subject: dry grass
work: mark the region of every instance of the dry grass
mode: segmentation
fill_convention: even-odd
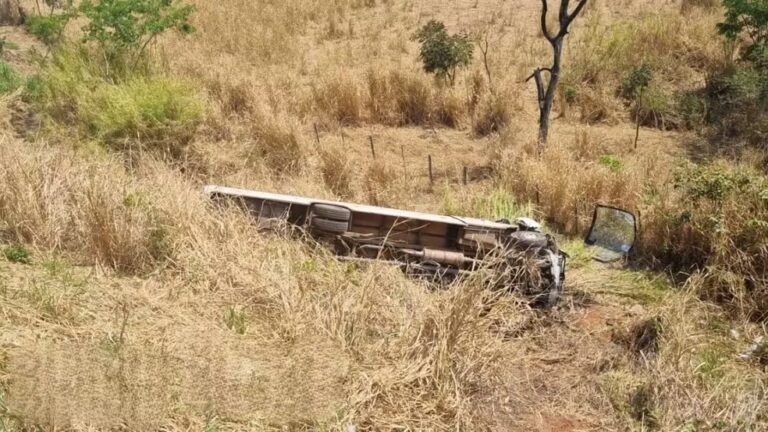
[[[170,247],[167,230],[169,218],[154,206],[150,191],[142,187],[117,164],[106,165],[98,162],[81,162],[71,151],[31,148],[5,138],[1,144],[7,157],[0,164],[0,173],[7,187],[0,199],[1,219],[5,241],[30,243],[39,247],[57,251],[74,253],[75,260],[88,264],[100,264],[122,271],[143,271],[153,267],[166,258]]]
[[[563,232],[581,235],[587,227],[591,218],[591,208],[597,203],[612,205],[637,211],[642,209],[641,204],[646,189],[665,188],[668,178],[661,175],[674,163],[673,158],[661,149],[650,143],[639,153],[632,152],[630,135],[607,138],[597,133],[591,134],[582,130],[571,137],[547,146],[539,156],[534,137],[516,136],[506,138],[514,141],[502,146],[498,169],[501,173],[501,184],[515,196],[524,201],[536,203],[539,210],[545,218],[553,223]],[[606,157],[616,161],[611,165],[604,164]]]
[[[261,121],[255,120],[252,131],[254,140],[253,152],[248,155],[248,161],[252,162],[258,158],[267,166],[277,171],[288,172],[299,169],[301,165],[303,151],[301,141],[301,136],[296,127],[277,118],[264,117]]]
[[[384,266],[359,266],[338,262],[322,249],[284,236],[262,234],[237,210],[210,208],[194,184],[163,164],[143,158],[129,175],[135,195],[169,218],[167,227],[173,245],[165,269],[138,280],[99,271],[83,276],[65,260],[44,258],[50,251],[97,260],[104,245],[121,243],[124,253],[135,253],[134,262],[142,262],[146,245],[124,241],[124,232],[147,232],[146,220],[129,216],[136,205],[101,199],[102,212],[88,206],[89,194],[70,196],[57,211],[79,217],[43,219],[32,231],[86,230],[99,241],[65,243],[57,249],[42,242],[33,250],[40,263],[31,268],[1,263],[0,311],[8,318],[0,326],[0,341],[8,359],[2,366],[6,429],[16,430],[21,424],[68,430],[125,428],[129,430],[207,428],[277,430],[281,428],[343,430],[349,423],[363,429],[449,430],[454,428],[504,430],[536,428],[628,429],[656,424],[662,429],[678,429],[696,419],[698,425],[761,425],[756,414],[765,402],[762,371],[733,357],[760,329],[740,323],[738,339],[717,309],[695,300],[689,292],[674,292],[662,281],[639,274],[590,270],[572,271],[565,306],[546,315],[527,309],[512,297],[487,290],[481,280],[469,280],[437,292]],[[99,172],[122,172],[118,161],[108,156],[89,160],[70,151],[26,144],[24,171],[37,172],[51,184],[59,172],[72,190],[98,189]],[[660,316],[663,327],[656,354],[645,359],[610,338],[612,321],[628,327],[647,316]],[[482,217],[512,217],[523,210],[506,200],[503,188],[465,209]],[[398,187],[383,162],[370,167],[369,182],[376,193]],[[584,136],[569,149],[553,149],[548,162],[561,161],[572,151],[588,157]],[[22,189],[37,190],[37,178],[28,177]],[[603,182],[588,193],[611,195]],[[32,321],[43,338],[35,339],[29,330]],[[639,301],[646,312],[626,312]],[[113,224],[102,224],[102,215],[112,215]],[[17,146],[8,139],[2,144],[11,151]],[[78,207],[95,214],[87,220]],[[95,228],[118,225],[123,231]],[[52,337],[61,330],[72,336]]]
[[[622,110],[618,98],[622,83],[634,69],[645,65],[650,68],[654,76],[653,86],[659,97],[674,103],[675,92],[702,85],[708,72],[712,71],[727,60],[724,45],[713,33],[714,26],[721,18],[719,11],[711,8],[697,8],[681,13],[649,14],[608,23],[602,14],[594,13],[587,17],[584,32],[572,42],[573,46],[566,52],[571,65],[565,72],[563,89],[569,89],[583,121],[592,123],[599,121],[615,123]]]
[[[550,57],[537,29],[538,5],[495,1],[237,1],[233,3],[197,2],[196,34],[187,39],[164,38],[153,53],[166,73],[197,84],[206,101],[202,126],[182,159],[163,163],[150,154],[87,152],[82,145],[67,146],[73,135],[65,128],[54,143],[33,143],[3,136],[0,149],[0,244],[23,243],[32,253],[32,265],[0,262],[0,429],[10,430],[346,430],[353,424],[360,430],[765,430],[766,372],[757,359],[738,359],[765,330],[753,321],[764,319],[765,251],[760,175],[752,172],[754,188],[733,191],[718,202],[696,199],[674,184],[675,167],[685,160],[691,135],[643,129],[638,150],[616,87],[639,53],[675,86],[696,88],[709,66],[723,59],[710,29],[717,12],[689,1],[660,4],[657,0],[590,2],[588,16],[575,24],[566,52],[567,83],[579,87],[573,107],[587,124],[577,123],[570,113],[554,120],[550,147],[537,154],[533,89],[521,83],[533,67]],[[559,235],[583,235],[595,202],[623,206],[640,214],[639,255],[690,271],[693,264],[701,270],[681,289],[672,289],[662,275],[596,267],[579,241],[563,241],[572,257],[565,300],[552,312],[533,311],[513,297],[488,290],[482,278],[463,280],[443,290],[382,265],[362,266],[341,262],[299,234],[263,234],[237,209],[212,207],[201,193],[203,182],[491,218],[539,215]],[[419,69],[412,31],[431,17],[446,21],[451,31],[493,27],[498,33],[488,59],[494,86],[489,85],[479,62],[461,73],[454,88],[443,87]],[[462,167],[481,172],[489,159],[494,173],[461,186]],[[750,171],[764,159],[723,162],[729,171]],[[674,225],[684,210],[697,210],[688,226]],[[648,322],[661,323],[655,339],[640,330]],[[425,174],[428,154],[435,163],[435,184]],[[0,101],[0,125],[14,114]],[[713,214],[727,231],[708,229]],[[730,305],[735,314],[725,314],[712,300]],[[376,161],[370,154],[368,137],[375,137]],[[669,16],[648,15],[661,7]]]
[[[321,165],[320,169],[324,183],[333,193],[343,199],[350,199],[353,195],[352,184],[353,180],[351,159],[342,147],[333,147],[328,149],[321,149],[319,153]]]

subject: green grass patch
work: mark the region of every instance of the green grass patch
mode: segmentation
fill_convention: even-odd
[[[9,262],[31,265],[31,254],[25,246],[21,245],[13,245],[3,248],[3,254]]]
[[[612,270],[613,275],[611,279],[601,287],[595,290],[598,292],[632,300],[644,304],[660,304],[671,292],[672,288],[667,278],[662,274],[654,273],[650,271]]]
[[[531,205],[517,202],[512,194],[502,189],[499,188],[492,190],[490,194],[478,197],[473,200],[473,213],[479,217],[493,219],[493,220],[504,219],[512,221],[519,217],[531,216],[533,213],[533,209]]]
[[[202,105],[195,97],[192,88],[189,84],[165,77],[133,79],[123,84],[99,86],[81,106],[87,110],[86,122],[92,133],[106,142],[114,142],[135,137],[156,142],[178,139],[189,140],[187,126],[194,125],[202,116]]]
[[[241,307],[235,306],[230,306],[225,310],[224,319],[225,323],[228,329],[233,331],[238,334],[243,335],[246,333],[247,327],[247,319],[245,313]]]
[[[80,288],[86,286],[89,279],[89,275],[81,274],[79,275],[75,268],[69,262],[57,257],[53,257],[42,262],[42,267],[50,278],[61,282],[67,286],[71,287]]]
[[[459,216],[469,216],[493,220],[506,219],[513,222],[517,217],[531,217],[534,213],[533,206],[529,203],[523,204],[518,202],[512,194],[501,188],[496,188],[487,193],[477,194],[473,194],[470,196],[457,196],[454,190],[447,186],[443,192],[443,197],[440,210],[441,214],[447,214]]]
[[[28,31],[44,43],[48,45],[52,45],[57,42],[63,33],[64,28],[71,17],[67,14],[58,14],[49,16],[39,15],[34,15],[26,17],[25,24]]]
[[[191,141],[197,126],[202,119],[204,107],[195,87],[191,83],[166,76],[147,72],[138,72],[118,77],[110,76],[102,63],[90,57],[86,49],[63,48],[56,51],[52,60],[43,70],[38,79],[28,81],[26,95],[40,111],[56,125],[74,127],[79,131],[81,138],[95,140],[112,149],[141,148],[177,155]]]
[[[16,43],[2,36],[0,36],[0,55],[2,55],[5,50],[18,50],[20,46]]]
[[[582,239],[574,239],[561,244],[561,249],[566,252],[569,256],[567,263],[568,269],[574,269],[587,267],[591,264],[594,256],[594,248],[586,245]]]
[[[599,158],[599,164],[609,169],[614,172],[620,172],[623,167],[623,161],[619,156],[606,154],[608,155],[601,155]]]
[[[17,89],[22,83],[22,79],[20,75],[8,64],[0,59],[0,94],[5,93],[11,92]]]
[[[703,378],[707,380],[712,380],[712,381],[721,379],[724,375],[723,367],[727,360],[727,356],[712,347],[706,350],[698,353],[698,365],[696,368],[696,372]]]

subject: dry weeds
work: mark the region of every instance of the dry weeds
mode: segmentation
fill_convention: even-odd
[[[337,197],[431,211],[440,209],[493,218],[534,212],[560,233],[578,235],[586,229],[594,202],[623,206],[641,214],[640,253],[654,255],[674,228],[667,216],[684,208],[671,184],[673,168],[685,157],[687,135],[643,129],[639,150],[631,149],[633,133],[612,88],[637,52],[660,54],[652,60],[673,79],[691,84],[721,55],[706,29],[716,12],[684,2],[632,1],[590,2],[589,18],[577,24],[565,55],[583,80],[600,79],[580,90],[576,104],[589,125],[574,123],[571,115],[554,120],[552,144],[539,155],[535,142],[535,97],[522,81],[549,53],[537,30],[538,5],[499,1],[239,1],[224,3],[197,1],[196,34],[190,39],[164,39],[154,53],[173,74],[197,82],[208,101],[204,123],[186,159],[170,165],[145,154],[89,153],[81,146],[66,146],[67,133],[54,144],[32,143],[5,136],[0,141],[0,244],[23,242],[33,252],[33,265],[0,264],[0,429],[87,430],[346,430],[353,424],[360,430],[633,430],[766,429],[766,372],[757,362],[737,358],[765,329],[700,300],[701,293],[733,293],[742,315],[759,308],[740,275],[759,268],[749,256],[765,257],[765,250],[738,251],[739,259],[729,260],[732,243],[718,243],[716,264],[733,263],[726,271],[701,273],[680,290],[671,289],[664,276],[595,267],[577,241],[564,244],[573,257],[564,303],[551,312],[533,311],[512,297],[487,290],[481,280],[466,280],[442,290],[382,265],[360,266],[339,262],[313,243],[284,234],[263,234],[237,209],[213,208],[200,193],[204,181],[327,198]],[[494,86],[487,85],[481,64],[462,72],[454,88],[440,86],[418,68],[411,31],[430,18],[442,19],[454,30],[492,25],[500,32],[488,59]],[[655,350],[629,349],[613,334],[653,318],[661,323]],[[635,35],[614,58],[583,57],[584,49],[613,28]],[[490,159],[497,175],[461,186],[462,166],[478,168]],[[683,231],[676,239],[681,252],[716,238]],[[733,198],[724,210],[737,226],[751,215]],[[428,154],[435,160],[436,183],[431,185],[425,171]],[[669,19],[648,17],[648,9],[673,11]],[[371,157],[367,137],[375,137],[377,160]],[[691,66],[673,75],[674,61]]]

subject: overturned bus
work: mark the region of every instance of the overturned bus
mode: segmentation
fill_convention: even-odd
[[[381,260],[399,266],[411,274],[428,275],[441,280],[486,269],[491,275],[495,286],[524,295],[533,305],[547,307],[557,303],[564,287],[567,255],[560,250],[554,237],[541,231],[541,225],[529,218],[493,221],[464,217],[439,215],[359,204],[320,200],[312,198],[210,185],[204,191],[214,200],[229,200],[240,204],[257,220],[263,222],[281,221],[304,230],[319,241],[331,245],[341,258],[356,260]],[[635,235],[635,220],[632,214],[616,208],[597,206],[587,240],[587,244],[599,246],[604,260],[619,259],[631,250]]]

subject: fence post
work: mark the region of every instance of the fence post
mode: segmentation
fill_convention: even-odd
[[[433,172],[432,155],[428,155],[428,169],[429,175],[430,185],[433,185],[434,181]]]
[[[375,160],[376,158],[375,148],[373,138],[372,136],[369,136],[370,147],[373,159]]]
[[[403,167],[404,179],[407,179],[407,172],[406,161],[404,153],[404,147],[405,146],[401,145],[401,154]]]
[[[578,203],[577,201],[574,205],[575,223],[575,234],[578,235],[580,234],[580,227],[579,214]]]
[[[467,186],[468,184],[468,168],[469,167],[465,166],[463,168],[463,182],[464,186]]]
[[[314,123],[314,130],[316,138],[316,141],[319,146],[320,142],[318,128],[316,123]]]

